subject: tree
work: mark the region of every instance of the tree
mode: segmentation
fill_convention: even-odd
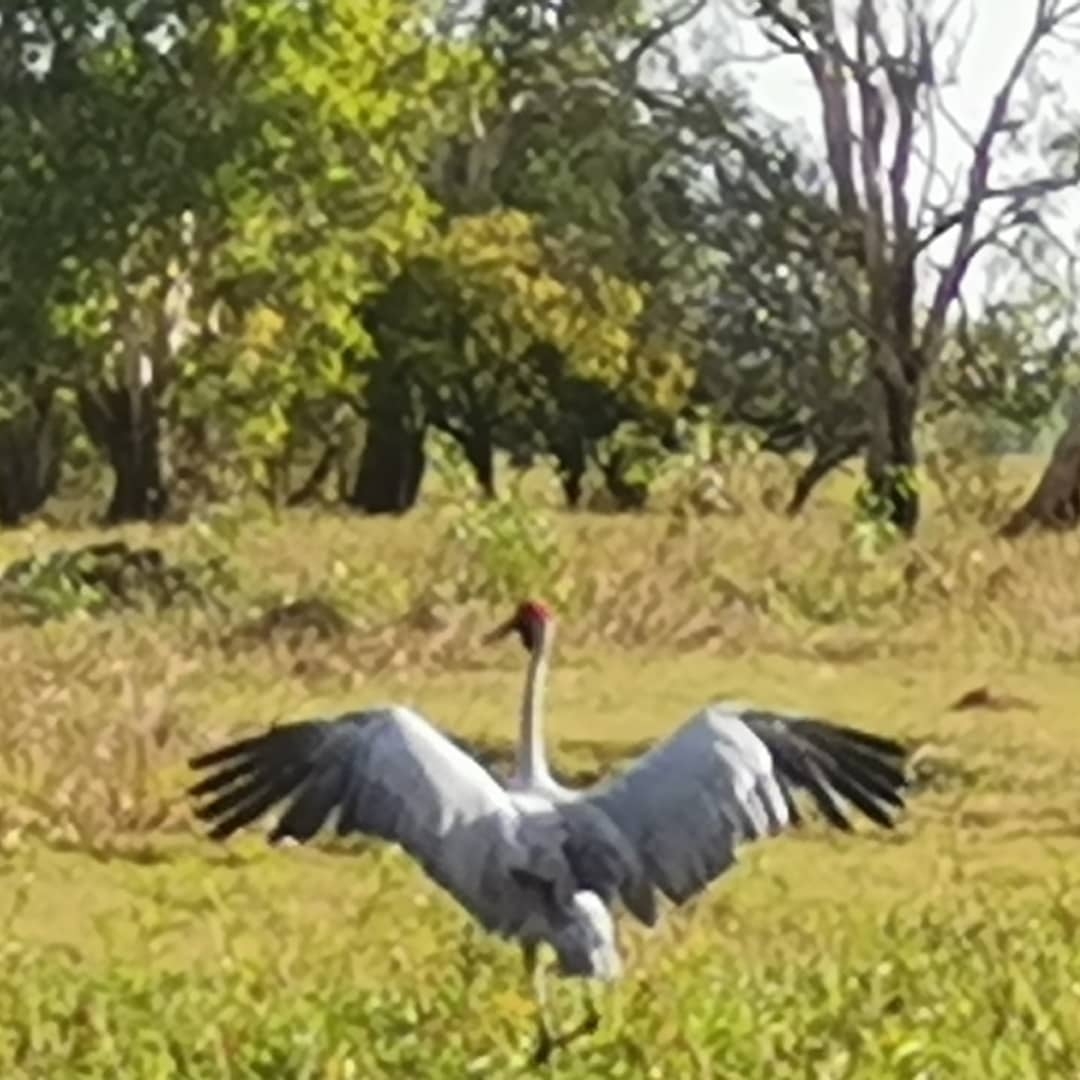
[[[169,4],[148,5],[135,15],[119,4],[73,2],[61,6],[26,5],[4,24],[8,33],[4,76],[10,96],[2,114],[4,173],[22,181],[11,186],[0,231],[0,263],[16,286],[0,299],[0,321],[13,331],[0,337],[0,354],[7,369],[30,388],[24,397],[40,403],[40,415],[47,415],[58,388],[72,388],[89,433],[105,453],[116,476],[108,518],[157,517],[166,507],[150,342],[175,343],[183,316],[175,275],[149,280],[139,264],[150,252],[167,263],[182,234],[181,215],[195,194],[190,170],[177,169],[177,124],[191,111],[188,100],[180,94],[165,51],[149,42],[167,25]]]
[[[652,397],[659,412],[678,407],[688,335],[678,338],[685,313],[668,302],[664,289],[688,263],[675,257],[653,205],[677,147],[668,133],[644,120],[633,93],[634,65],[614,59],[620,45],[633,42],[638,59],[662,38],[630,17],[632,5],[576,12],[555,26],[538,5],[492,5],[469,23],[469,30],[497,72],[495,91],[478,131],[465,131],[439,148],[430,170],[432,190],[445,210],[442,243],[425,250],[383,299],[364,311],[365,326],[380,345],[371,385],[389,408],[372,411],[370,394],[364,406],[370,439],[385,447],[415,443],[429,422],[458,441],[483,492],[495,492],[494,453],[501,445],[519,454],[550,450],[567,468],[569,492],[577,492],[593,440],[610,433],[609,413],[628,419],[641,395]],[[384,469],[362,467],[352,501],[366,509],[402,510],[395,497],[416,495],[412,476],[388,480]],[[554,401],[585,407],[603,399],[604,422],[571,423]],[[387,468],[417,460],[416,450],[387,458]],[[572,426],[587,445],[565,436]]]
[[[968,169],[957,193],[938,202],[914,194],[913,164],[927,156],[930,177],[937,181],[939,164],[934,158],[934,130],[948,116],[942,92],[951,74],[943,70],[943,46],[951,32],[954,4],[940,20],[931,15],[929,5],[912,0],[886,18],[881,0],[858,0],[850,13],[835,0],[758,0],[753,9],[772,44],[804,62],[820,98],[826,155],[837,210],[849,241],[840,248],[836,277],[849,288],[852,319],[865,341],[865,462],[869,489],[883,515],[905,533],[914,530],[919,515],[914,430],[923,387],[938,361],[971,264],[988,249],[1007,245],[1025,231],[1046,227],[1040,211],[1048,196],[1080,182],[1080,162],[1073,146],[1051,139],[1046,144],[1046,172],[1006,179],[1003,167],[1020,131],[1034,130],[1039,117],[1034,94],[1022,114],[1019,88],[1050,41],[1079,22],[1080,5],[1070,0],[1034,0],[1034,13],[971,148]],[[918,289],[934,271],[930,251],[948,251],[923,307]]]
[[[629,201],[624,251],[650,289],[649,313],[655,324],[673,328],[681,351],[697,372],[694,402],[709,407],[715,422],[745,424],[761,432],[766,449],[786,454],[808,445],[815,450],[814,461],[796,486],[790,509],[800,508],[818,477],[862,445],[865,423],[857,404],[859,335],[852,330],[850,306],[837,281],[837,253],[844,245],[843,223],[828,202],[820,171],[811,157],[730,78],[684,73],[676,55],[667,55],[661,69],[631,82],[630,96],[640,114],[634,146],[643,167],[620,174],[639,177],[635,197]],[[656,40],[701,12],[701,4],[674,6],[650,28]],[[836,456],[837,444],[852,448]]]
[[[690,374],[678,355],[639,331],[644,298],[637,287],[578,258],[579,253],[543,233],[534,217],[514,210],[450,218],[440,240],[410,266],[408,280],[396,284],[393,309],[381,302],[374,316],[385,385],[395,387],[395,408],[407,401],[408,386],[421,396],[410,404],[459,443],[485,494],[495,493],[494,450],[531,425],[537,425],[533,449],[545,449],[543,435],[547,409],[562,382],[573,381],[619,391],[660,411],[677,411],[685,397]],[[388,356],[396,359],[397,383],[387,361]]]
[[[553,22],[543,5],[490,4],[484,32],[504,67],[500,149],[491,176],[503,202],[534,215],[544,233],[573,255],[570,278],[580,282],[584,266],[634,285],[641,295],[641,312],[634,322],[631,364],[622,378],[585,378],[544,341],[528,353],[537,363],[529,407],[515,419],[516,438],[553,455],[569,503],[578,503],[586,468],[596,466],[619,505],[639,504],[644,494],[623,475],[629,457],[610,444],[621,426],[642,425],[660,439],[688,398],[704,336],[706,299],[716,290],[717,268],[684,217],[688,191],[697,181],[696,163],[681,125],[648,106],[644,93],[655,71],[671,63],[673,35],[702,9],[700,0],[657,4],[605,3],[563,8]]]
[[[1049,463],[1035,488],[1024,504],[1015,511],[1000,529],[1000,535],[1010,538],[1019,536],[1033,527],[1062,531],[1080,526],[1080,409],[1073,407],[1065,429],[1053,447]]]
[[[362,489],[370,476],[385,492],[366,501],[369,510],[386,497],[391,441],[386,433],[408,417],[407,403],[393,391],[379,364],[381,343],[356,312],[377,303],[395,277],[437,239],[438,205],[424,187],[424,169],[436,145],[465,123],[489,95],[488,71],[478,50],[467,42],[451,42],[430,33],[424,7],[388,0],[362,6],[337,0],[312,13],[282,6],[274,23],[252,8],[251,24],[228,28],[226,76],[234,99],[246,104],[234,119],[248,137],[217,177],[228,188],[225,243],[214,245],[215,276],[224,286],[213,299],[235,319],[253,311],[250,300],[279,319],[279,327],[248,353],[244,366],[232,361],[227,334],[215,354],[213,378],[242,403],[239,432],[251,455],[267,458],[282,453],[301,415],[330,417],[342,401],[366,398],[369,437],[380,450],[376,461],[368,451],[357,482]],[[400,460],[417,460],[416,450],[401,444],[394,450]],[[206,361],[193,372],[200,388],[208,382]]]
[[[0,523],[13,525],[42,506],[58,484],[64,440],[57,397],[60,386],[59,373],[72,363],[71,351],[53,335],[44,301],[68,249],[67,242],[80,223],[66,217],[55,198],[61,184],[43,134],[70,96],[78,75],[78,60],[88,38],[85,25],[89,13],[74,1],[46,19],[37,4],[14,5],[0,21],[0,175],[3,179],[3,210],[0,220]]]
[[[116,477],[108,519],[160,517],[167,504],[166,448],[177,428],[197,431],[203,454],[235,462],[267,488],[299,412],[358,393],[374,344],[354,315],[356,307],[379,292],[430,233],[437,206],[424,190],[422,168],[433,142],[466,121],[485,90],[485,68],[475,47],[433,38],[421,7],[398,0],[330,1],[313,7],[229,3],[159,5],[132,22],[120,9],[102,14],[72,72],[73,91],[49,96],[33,122],[27,156],[43,155],[50,259],[36,311],[65,355],[54,376],[77,388],[83,422],[108,457]],[[170,33],[147,45],[171,13]],[[28,257],[13,244],[6,247],[17,265]]]
[[[809,446],[814,458],[798,479],[787,510],[799,512],[819,477],[861,445],[866,426],[858,405],[860,336],[852,327],[848,299],[836,280],[834,252],[843,241],[842,229],[822,197],[821,186],[813,170],[785,140],[745,107],[739,108],[729,99],[721,108],[700,91],[686,102],[712,185],[696,197],[695,230],[723,259],[724,270],[706,307],[708,331],[699,354],[699,396],[717,408],[720,421],[752,426],[762,435],[762,449],[785,455]]]

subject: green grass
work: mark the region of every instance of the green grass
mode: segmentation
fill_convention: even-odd
[[[518,952],[486,937],[400,854],[372,845],[268,852],[257,833],[221,848],[202,840],[183,797],[186,756],[226,736],[274,721],[389,699],[411,702],[447,728],[506,754],[513,737],[522,659],[511,645],[485,651],[477,639],[518,589],[555,596],[562,619],[550,696],[550,744],[560,772],[582,782],[620,763],[710,699],[729,696],[822,714],[904,738],[918,747],[910,811],[896,832],[835,836],[819,825],[748,850],[737,868],[651,933],[623,924],[628,976],[605,998],[602,1032],[552,1061],[547,1076],[594,1077],[1054,1077],[1080,1075],[1080,807],[1075,778],[1080,770],[1080,575],[1071,538],[1036,538],[1011,546],[989,539],[984,525],[934,519],[914,547],[864,551],[864,540],[827,499],[796,524],[750,506],[735,516],[689,519],[675,509],[636,517],[537,515],[512,505],[488,511],[436,505],[398,522],[366,522],[329,514],[250,519],[234,535],[181,526],[123,533],[194,560],[218,543],[237,575],[220,611],[145,612],[0,624],[0,672],[5,694],[0,759],[0,1077],[508,1077],[527,1074],[533,1016]],[[347,634],[291,637],[253,619],[276,601],[319,595],[352,620]],[[86,540],[88,532],[34,529],[0,538],[6,558]],[[561,984],[554,1001],[568,1023],[580,1005],[574,985]],[[514,547],[532,525],[549,529],[552,548]],[[950,708],[965,692],[986,686],[990,697],[974,708]]]

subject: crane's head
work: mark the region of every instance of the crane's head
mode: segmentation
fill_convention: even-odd
[[[554,621],[549,608],[539,601],[525,600],[519,604],[512,616],[484,637],[485,644],[500,640],[512,633],[516,633],[525,649],[531,652],[537,648],[543,640],[545,632]]]

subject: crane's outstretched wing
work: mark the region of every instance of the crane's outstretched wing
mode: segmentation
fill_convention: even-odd
[[[223,840],[280,802],[291,800],[270,836],[271,843],[288,837],[303,842],[313,837],[335,812],[338,836],[357,832],[394,842],[410,854],[488,930],[506,934],[518,931],[531,913],[529,880],[514,871],[530,854],[522,844],[521,817],[507,793],[487,771],[414,711],[398,706],[282,725],[193,758],[191,768],[213,770],[188,792],[201,802],[197,816],[212,823],[211,838]]]
[[[704,709],[662,743],[644,755],[625,774],[583,794],[583,799],[609,816],[637,849],[649,880],[674,903],[682,903],[705,888],[734,862],[737,846],[802,822],[793,794],[796,789],[806,790],[834,827],[852,829],[838,795],[883,827],[893,827],[889,810],[903,808],[905,750],[900,743],[816,719],[791,717],[730,704],[715,704]]]

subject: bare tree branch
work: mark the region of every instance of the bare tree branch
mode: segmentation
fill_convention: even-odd
[[[810,0],[800,0],[800,10],[804,17],[799,21],[781,6],[782,0],[761,0],[760,8],[784,33],[774,41],[782,46],[786,38],[788,50],[802,57],[816,85],[822,105],[824,133],[830,170],[836,186],[841,213],[854,219],[862,215],[855,181],[852,154],[855,143],[846,95],[845,69],[849,63],[839,40],[831,4],[820,4]]]
[[[658,18],[642,35],[619,65],[626,72],[636,72],[637,67],[644,56],[681,27],[686,25],[699,15],[705,8],[707,0],[690,0],[690,2]]]
[[[987,197],[994,142],[1006,128],[1008,113],[1013,94],[1034,53],[1044,39],[1053,33],[1065,21],[1080,11],[1080,2],[1061,3],[1056,0],[1037,0],[1035,18],[1000,88],[994,98],[982,131],[976,142],[968,175],[968,185],[963,207],[959,211],[959,230],[952,259],[940,277],[923,330],[922,349],[927,356],[934,356],[940,347],[949,306],[955,298],[964,275],[972,260],[967,252],[973,241],[977,215]]]
[[[1041,225],[1033,208],[1048,196],[1080,184],[1080,158],[1057,172],[1004,184],[990,183],[997,148],[1035,117],[1015,113],[1016,88],[1033,69],[1035,55],[1080,12],[1080,0],[1035,0],[1035,15],[974,139],[951,115],[941,89],[956,82],[956,66],[942,66],[942,51],[960,0],[951,0],[941,18],[931,18],[920,0],[900,0],[886,8],[882,0],[857,0],[851,12],[852,44],[844,46],[837,24],[839,13],[851,11],[838,0],[758,0],[756,10],[772,43],[801,59],[811,74],[819,98],[827,162],[835,190],[839,218],[857,228],[862,240],[854,261],[863,273],[862,287],[853,287],[852,324],[862,326],[869,364],[870,420],[866,470],[876,491],[887,493],[895,523],[911,528],[917,514],[916,496],[904,494],[892,474],[914,464],[913,427],[923,380],[940,355],[950,309],[960,298],[964,277],[979,255]],[[958,198],[951,190],[936,207],[936,188],[945,180],[938,165],[938,123],[954,124],[971,150]],[[950,256],[938,272],[929,307],[922,312],[916,302],[919,258],[947,235],[952,241]],[[926,175],[913,217],[910,189],[913,162],[925,163]],[[981,219],[990,208],[1000,209],[989,225]],[[886,116],[891,124],[891,147],[885,149]],[[886,33],[899,14],[899,35]]]
[[[1048,176],[1000,188],[988,188],[982,198],[982,205],[1001,200],[1026,202],[1038,197],[1069,189],[1080,184],[1080,160],[1073,170],[1060,175]],[[920,239],[916,251],[921,252],[965,221],[965,209],[962,208],[940,216]]]

